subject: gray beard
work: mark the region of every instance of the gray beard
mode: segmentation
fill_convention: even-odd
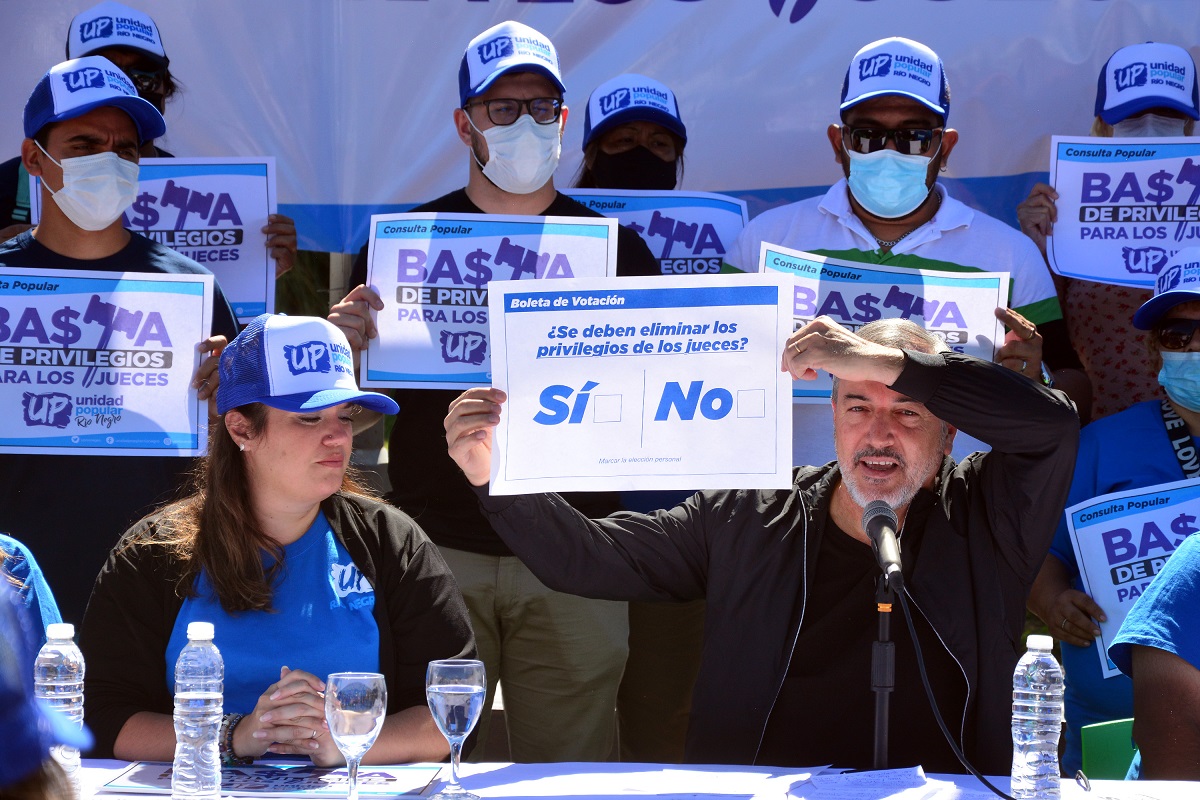
[[[873,456],[887,456],[896,459],[904,475],[903,483],[890,491],[886,492],[869,484],[861,484],[857,475],[850,471],[842,470],[842,480],[853,501],[863,509],[872,501],[881,500],[893,509],[903,508],[909,504],[928,478],[941,464],[945,441],[943,436],[942,446],[922,464],[910,465],[891,449],[864,448],[854,454],[854,461]]]

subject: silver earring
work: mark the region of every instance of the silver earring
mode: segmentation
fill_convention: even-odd
[[[245,451],[245,443],[243,442],[244,443],[239,443],[239,450],[243,452]]]

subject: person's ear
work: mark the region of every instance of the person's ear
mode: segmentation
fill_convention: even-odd
[[[224,414],[223,423],[227,431],[234,442],[240,449],[244,450],[247,444],[252,441],[252,427],[248,418],[240,411],[233,409]]]
[[[842,144],[842,126],[838,124],[830,124],[827,130],[827,137],[834,152],[835,162],[841,165],[844,163],[845,156]]]
[[[41,176],[43,173],[43,160],[45,156],[35,141],[31,138],[27,138],[23,140],[21,147],[21,157],[22,163],[28,173],[33,176]]]

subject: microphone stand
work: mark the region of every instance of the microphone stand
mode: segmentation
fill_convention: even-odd
[[[876,599],[878,614],[878,636],[872,647],[871,672],[872,690],[875,694],[874,750],[873,770],[888,769],[888,735],[890,698],[895,685],[895,645],[891,640],[890,625],[894,592],[885,573],[877,578]]]

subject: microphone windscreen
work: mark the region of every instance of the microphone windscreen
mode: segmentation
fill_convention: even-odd
[[[881,517],[890,524],[894,529],[898,524],[898,519],[894,511],[887,503],[882,500],[873,500],[865,507],[862,520],[862,527],[864,531],[870,531],[872,521]]]

